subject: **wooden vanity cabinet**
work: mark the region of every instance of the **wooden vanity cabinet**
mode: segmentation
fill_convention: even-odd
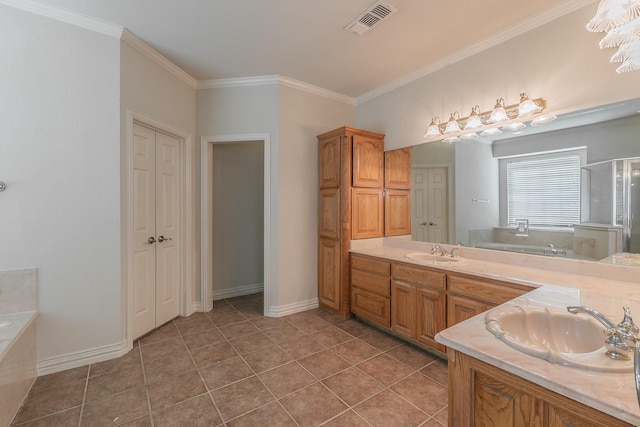
[[[348,127],[342,127],[318,136],[319,178],[318,223],[318,296],[320,306],[335,312],[346,318],[350,316],[350,273],[349,258],[350,240],[363,238],[382,237],[384,232],[383,177],[384,135]]]
[[[447,278],[448,299],[447,302],[447,328],[503,303],[518,297],[532,290],[532,287],[494,280],[484,279],[480,280],[469,276],[456,274],[449,274]]]
[[[391,312],[390,299],[391,295],[390,282],[390,263],[380,259],[354,254],[351,255],[351,311],[355,314],[386,328],[390,328]]]
[[[446,274],[419,266],[400,263],[391,263],[391,329],[400,334],[440,351],[445,352],[445,347],[435,341],[435,335],[446,327]]]
[[[449,348],[448,352],[449,380],[449,416],[448,425],[459,427],[578,427],[627,427],[632,425],[512,374]]]
[[[388,151],[384,153],[384,235],[389,236],[406,235],[411,234],[411,203],[410,199],[411,179],[411,161],[412,147],[405,148]]]

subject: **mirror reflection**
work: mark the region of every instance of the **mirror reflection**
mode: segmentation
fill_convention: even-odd
[[[640,99],[622,102],[562,115],[549,125],[512,132],[505,130],[500,136],[453,143],[431,142],[414,146],[412,156],[412,240],[468,245],[474,247],[598,261],[603,260],[624,264],[631,258],[627,254],[640,254]]]

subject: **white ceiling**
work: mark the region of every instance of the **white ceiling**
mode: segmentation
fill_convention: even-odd
[[[342,29],[372,4],[373,0],[38,0],[43,3],[125,27],[197,80],[205,80],[275,75],[285,76],[348,96],[357,97],[438,62],[493,35],[534,22],[538,25],[567,9],[589,4],[596,0],[547,0],[525,1],[499,0],[386,0],[399,11],[379,26],[359,38]]]

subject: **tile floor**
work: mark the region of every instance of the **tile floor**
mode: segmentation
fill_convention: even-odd
[[[213,311],[173,320],[136,341],[133,351],[120,358],[40,377],[36,381],[12,425],[25,427],[48,426],[218,426],[412,426],[439,427],[447,425],[447,362],[377,330],[355,319],[345,320],[318,308],[281,318],[262,317],[262,293],[215,302]]]

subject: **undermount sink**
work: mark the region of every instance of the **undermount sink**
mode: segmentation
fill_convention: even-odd
[[[524,307],[515,305],[500,307],[490,311],[485,316],[485,325],[490,332],[506,344],[515,349],[529,355],[544,359],[552,363],[593,371],[610,372],[633,372],[633,361],[612,360],[604,354],[606,350],[604,343],[606,338],[603,332],[603,326],[592,318],[577,314],[572,314],[560,309],[553,309],[546,307]]]
[[[416,253],[410,253],[405,255],[405,257],[412,260],[417,261],[428,263],[456,263],[461,261],[461,258],[448,256],[437,255],[423,252],[418,252]]]

